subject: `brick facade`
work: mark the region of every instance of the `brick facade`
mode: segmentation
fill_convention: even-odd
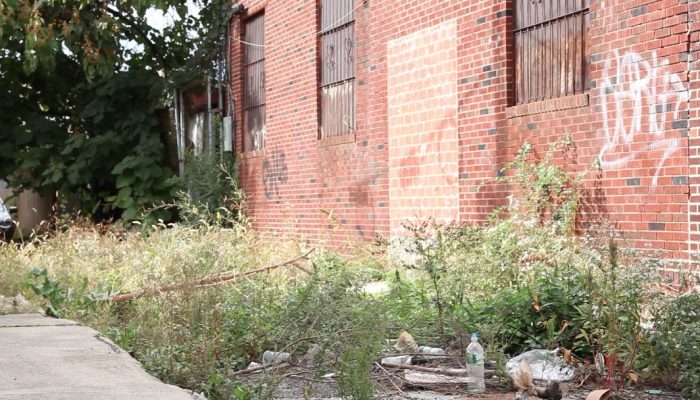
[[[441,220],[482,221],[511,194],[492,180],[526,140],[541,154],[551,144],[569,135],[575,148],[565,161],[571,171],[590,170],[586,182],[590,201],[618,227],[631,244],[639,248],[663,250],[669,259],[684,260],[700,248],[700,114],[698,58],[700,53],[700,0],[590,0],[585,54],[590,63],[587,90],[582,94],[513,106],[513,0],[431,0],[427,1],[355,0],[356,125],[354,134],[319,140],[318,55],[318,2],[314,0],[243,0],[246,12],[232,20],[231,72],[236,113],[241,182],[249,197],[248,206],[256,227],[264,232],[295,233],[314,242],[339,243],[347,239],[369,240],[376,234],[387,236],[399,233],[406,218],[431,216]],[[240,29],[243,20],[264,9],[267,112],[265,150],[253,153],[242,150],[241,111],[242,90]]]

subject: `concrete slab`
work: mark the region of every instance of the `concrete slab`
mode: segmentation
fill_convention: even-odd
[[[94,330],[69,321],[49,318],[38,315],[1,315],[0,320],[0,400],[28,399],[70,400],[91,399],[101,400],[130,399],[155,399],[192,400],[190,393],[180,388],[163,383],[145,372],[139,363],[123,350]]]
[[[73,321],[62,319],[48,318],[40,314],[9,314],[0,316],[0,328],[11,327],[23,327],[46,326],[76,326],[80,324]]]

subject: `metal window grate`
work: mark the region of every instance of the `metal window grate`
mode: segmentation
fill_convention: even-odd
[[[326,138],[350,134],[355,131],[355,51],[354,0],[322,0],[321,7],[320,63],[321,69],[320,90],[320,138]]]
[[[245,21],[244,34],[244,40],[253,45],[245,45],[243,69],[244,77],[243,112],[244,150],[249,151],[263,150],[265,143],[265,134],[266,130],[265,123],[265,79],[264,14],[259,14]]]
[[[588,20],[588,0],[515,0],[514,44],[516,57],[515,68],[515,82],[516,104],[521,104],[580,93],[586,89],[587,67],[585,57],[585,37]]]

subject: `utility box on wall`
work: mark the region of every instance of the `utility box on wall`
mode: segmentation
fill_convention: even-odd
[[[18,229],[24,236],[31,234],[31,232],[41,230],[41,223],[49,219],[51,215],[52,200],[51,197],[43,196],[35,192],[29,191],[23,191],[18,197],[16,201],[17,211],[18,211],[16,216]]]
[[[225,152],[233,152],[233,122],[232,117],[223,117],[223,148]]]
[[[44,196],[32,191],[24,191],[14,198],[10,203],[17,207],[17,213],[12,216],[16,223],[18,228],[15,235],[19,235],[28,236],[34,231],[41,229],[42,222],[50,218],[51,214],[51,209],[53,202],[51,196]],[[5,182],[0,180],[0,197],[6,201],[13,195],[13,191],[8,188]]]

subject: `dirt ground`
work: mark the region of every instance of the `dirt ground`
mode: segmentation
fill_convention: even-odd
[[[373,376],[378,386],[376,397],[383,400],[462,400],[470,399],[489,400],[513,400],[517,397],[515,391],[509,389],[495,379],[487,379],[487,391],[483,394],[469,394],[464,387],[449,387],[438,390],[429,390],[408,387],[402,384],[396,377],[392,377],[393,385],[385,374],[374,372]],[[275,391],[274,398],[280,400],[298,400],[305,399],[342,400],[338,393],[338,385],[335,378],[314,378],[312,371],[297,369],[291,369],[280,373],[276,379],[278,383]],[[672,391],[648,389],[628,390],[619,392],[617,399],[622,400],[682,400],[684,396]],[[603,388],[590,382],[581,388],[574,388],[579,384],[562,384],[563,400],[585,400],[590,391]],[[248,381],[261,381],[271,377],[260,376],[247,378]]]

